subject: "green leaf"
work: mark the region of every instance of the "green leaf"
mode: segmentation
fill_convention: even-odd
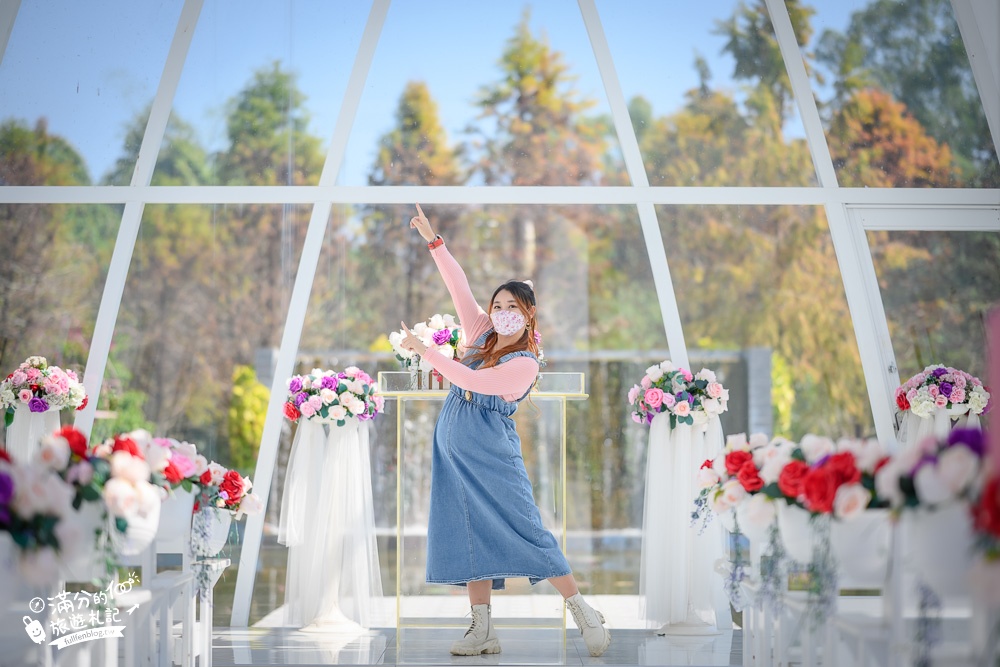
[[[702,390],[706,389],[708,385],[708,381],[706,380],[695,380],[693,384],[697,388]]]
[[[791,455],[792,460],[797,460],[802,462],[806,462],[805,456],[800,448],[795,448]]]
[[[760,490],[764,495],[769,498],[774,499],[782,498],[783,495],[776,481],[771,483],[766,485]]]
[[[127,521],[122,517],[115,517],[115,526],[118,531],[123,534],[127,531]]]
[[[693,416],[689,415],[684,417],[680,420],[687,425],[694,425],[694,421]]]
[[[8,406],[5,413],[4,418],[5,427],[10,427],[13,422],[15,413],[12,406]]]
[[[181,481],[181,486],[186,492],[191,492],[193,484],[189,479],[186,478]]]

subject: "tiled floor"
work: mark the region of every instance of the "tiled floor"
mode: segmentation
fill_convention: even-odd
[[[648,630],[632,629],[613,630],[613,643],[601,658],[590,657],[577,630],[572,628],[567,630],[516,628],[498,629],[503,653],[495,655],[470,657],[450,656],[448,649],[461,630],[454,628],[385,628],[356,633],[311,633],[288,628],[253,628],[216,628],[213,639],[213,660],[215,665],[366,665],[373,664],[396,665],[663,665],[729,666],[742,664],[741,630],[727,630],[716,636],[704,637],[661,637]]]

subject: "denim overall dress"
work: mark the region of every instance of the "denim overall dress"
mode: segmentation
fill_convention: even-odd
[[[548,578],[569,574],[571,569],[554,536],[543,527],[521,453],[521,443],[511,416],[531,389],[513,403],[498,396],[469,392],[453,384],[436,423],[433,439],[431,496],[426,577],[428,583],[464,585],[471,581],[492,580],[492,590],[504,590],[506,577],[527,577],[532,585]],[[497,365],[519,356],[536,357],[527,350],[502,355]],[[491,329],[476,340],[475,346],[482,346]],[[481,362],[477,360],[468,365],[476,369]]]

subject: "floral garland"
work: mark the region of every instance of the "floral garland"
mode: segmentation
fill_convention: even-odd
[[[696,421],[707,424],[707,418],[721,414],[728,409],[729,392],[718,382],[716,373],[704,368],[695,376],[687,369],[675,367],[671,361],[667,360],[648,368],[639,384],[632,387],[628,393],[628,401],[633,410],[631,417],[636,423],[649,424],[658,413],[669,413],[671,429],[676,428],[678,424],[694,425]]]
[[[895,390],[895,401],[898,414],[908,411],[922,418],[929,417],[938,409],[966,411],[974,415],[980,415],[988,412],[991,406],[991,394],[979,379],[961,370],[939,364],[927,366],[922,372],[916,374]]]
[[[43,356],[31,356],[0,383],[0,409],[4,410],[5,425],[9,427],[13,423],[16,405],[25,404],[32,413],[40,413],[53,409],[60,410],[70,408],[81,410],[87,405],[88,400],[85,389],[74,371],[49,365]]]
[[[764,482],[760,475],[759,461],[763,464],[764,458],[760,455],[769,445],[766,435],[759,433],[751,435],[749,439],[742,433],[728,436],[722,452],[714,459],[706,460],[697,472],[697,484],[700,490],[695,500],[695,508],[692,514],[692,526],[701,521],[700,532],[704,530],[714,515],[733,510],[745,501],[761,492]]]
[[[916,446],[900,451],[881,465],[875,477],[875,486],[880,497],[886,500],[895,512],[921,507],[935,508],[959,500],[971,501],[976,495],[982,482],[982,472],[986,455],[986,443],[982,430],[957,428],[951,431],[946,440],[939,440],[932,436],[920,442]]]
[[[348,418],[356,418],[361,421],[371,420],[384,409],[384,401],[377,383],[364,371],[352,366],[340,372],[313,369],[310,374],[293,376],[287,381],[288,393],[284,407],[284,416],[294,423],[303,418],[307,420],[344,426]]]

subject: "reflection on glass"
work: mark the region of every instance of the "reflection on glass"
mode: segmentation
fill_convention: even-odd
[[[88,205],[0,204],[0,238],[4,238],[4,258],[0,265],[0,376],[5,377],[30,355],[44,356],[50,364],[75,371],[82,377],[89,352],[94,325],[121,216],[122,206]],[[13,158],[7,165],[27,172],[50,170],[54,172],[67,166],[58,157],[29,150]],[[72,415],[66,414],[63,418],[72,421]]]
[[[780,52],[763,2],[664,3],[651,1],[623,3],[601,0],[597,4],[637,137],[650,184],[657,186],[810,186],[817,182]]]
[[[129,183],[152,100],[155,94],[183,3],[179,0],[140,4],[128,0],[110,0],[98,3],[21,2],[0,69],[0,97],[3,101],[0,123],[15,121],[25,128],[40,128],[62,144],[61,152],[74,154],[78,176],[72,183],[48,182],[44,184],[87,184],[101,181],[117,185]],[[131,160],[127,165],[115,165],[119,149],[126,142]],[[141,128],[137,136],[129,130],[134,125]],[[0,177],[1,184],[13,183]],[[114,177],[127,172],[126,178]]]
[[[879,232],[869,231],[868,235],[901,382],[929,365],[939,363],[964,370],[986,381],[985,336],[985,314],[1000,298],[1000,233],[979,232]]]
[[[858,351],[837,260],[822,209],[811,207],[703,207],[661,207],[657,210],[685,332],[692,348],[735,350],[764,348],[770,352],[772,434],[795,438],[810,432],[835,437],[873,434],[873,423]]]
[[[814,90],[824,116],[827,138],[841,186],[874,187],[999,187],[1000,169],[980,98],[950,1],[907,2],[903,0],[827,0],[810,3],[816,13],[808,19],[815,27],[812,40],[805,36],[807,65],[815,70]]]

